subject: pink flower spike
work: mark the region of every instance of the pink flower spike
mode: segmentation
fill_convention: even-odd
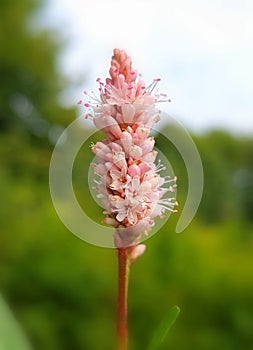
[[[170,178],[159,174],[166,170],[159,160],[155,165],[157,151],[154,150],[155,142],[154,138],[149,136],[153,125],[160,120],[160,116],[155,106],[155,102],[164,102],[168,95],[160,94],[155,91],[160,78],[154,79],[152,83],[146,87],[145,82],[137,75],[137,71],[132,66],[132,60],[123,50],[115,49],[111,60],[110,77],[106,79],[105,84],[97,77],[99,96],[93,92],[88,95],[89,99],[84,106],[91,108],[88,117],[92,119],[95,126],[106,134],[106,139],[102,142],[98,142],[91,147],[96,156],[94,169],[95,179],[95,189],[105,211],[104,223],[108,224],[116,229],[115,238],[115,248],[128,247],[135,247],[130,249],[133,261],[144,252],[144,246],[139,244],[143,234],[148,234],[155,223],[155,217],[164,217],[165,211],[175,212],[176,198],[167,198],[168,194],[176,191],[176,177]]]
[[[105,240],[113,238],[118,258],[118,282],[117,319],[118,349],[128,350],[127,310],[127,290],[130,265],[136,261],[146,250],[146,246],[140,243],[151,233],[157,219],[165,219],[165,212],[176,213],[176,196],[171,192],[176,192],[176,176],[163,175],[166,169],[160,160],[156,161],[158,153],[155,149],[155,138],[150,136],[153,126],[160,121],[160,113],[155,104],[169,101],[167,95],[159,92],[157,88],[160,78],[156,78],[149,84],[145,84],[141,76],[132,65],[132,59],[124,50],[114,49],[108,76],[103,83],[100,78],[96,78],[97,93],[92,91],[89,95],[85,90],[85,97],[84,106],[89,108],[86,117],[92,120],[97,128],[105,133],[104,140],[92,144],[91,148],[95,156],[90,169],[93,170],[94,183],[91,187],[103,210],[104,218],[101,222],[112,227],[113,237],[104,236]],[[82,99],[77,104],[83,104]]]

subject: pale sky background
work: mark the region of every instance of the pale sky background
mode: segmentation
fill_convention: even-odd
[[[134,62],[134,67],[138,69],[147,83],[158,77],[162,78],[159,90],[168,94],[173,102],[158,106],[178,119],[184,126],[193,131],[201,131],[210,128],[222,127],[234,132],[253,133],[253,0],[201,0],[157,0],[153,1],[135,0],[122,1],[74,0],[48,0],[48,4],[43,16],[43,26],[56,27],[66,40],[67,46],[59,61],[59,68],[74,81],[81,81],[81,85],[75,89],[68,86],[60,101],[68,105],[76,105],[76,101],[82,98],[82,90],[96,89],[96,77],[106,77],[109,68],[113,47],[125,49],[131,56]]]

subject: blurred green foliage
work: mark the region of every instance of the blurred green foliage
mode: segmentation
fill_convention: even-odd
[[[48,186],[48,169],[52,147],[48,139],[59,125],[66,125],[74,119],[74,111],[63,109],[57,101],[64,82],[56,67],[58,37],[47,32],[31,32],[28,25],[30,17],[39,7],[39,2],[31,0],[0,2],[0,114],[1,118],[0,147],[0,191],[2,200],[0,206],[0,291],[13,308],[17,318],[36,350],[115,349],[115,332],[117,272],[115,250],[94,247],[82,242],[70,233],[59,220],[51,202]],[[205,177],[205,185],[203,199],[196,218],[183,234],[174,234],[178,214],[173,215],[160,232],[147,241],[148,250],[133,267],[131,273],[129,302],[130,344],[132,350],[145,349],[155,328],[173,304],[179,305],[182,311],[166,342],[160,349],[201,350],[251,350],[253,346],[253,221],[253,138],[234,137],[223,131],[215,131],[194,137],[203,162]],[[84,199],[88,192],[86,168],[92,157],[89,147],[86,143],[78,154],[73,173],[74,185],[80,204],[84,206]],[[179,154],[171,144],[167,144],[158,135],[157,144],[168,157],[179,179],[178,195],[180,204],[179,210],[183,207],[187,189],[187,173]],[[97,207],[89,202],[89,213],[97,211]],[[0,309],[0,321],[6,320]]]

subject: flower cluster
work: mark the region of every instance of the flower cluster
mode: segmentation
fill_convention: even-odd
[[[99,90],[99,99],[93,94],[90,101],[84,104],[92,111],[86,117],[92,118],[95,126],[107,135],[107,139],[92,146],[92,150],[96,156],[96,161],[94,165],[94,172],[98,177],[96,184],[97,197],[101,198],[106,216],[104,222],[115,227],[118,234],[117,240],[129,245],[139,240],[141,233],[148,233],[154,223],[154,218],[158,216],[162,217],[166,209],[174,213],[175,198],[164,197],[165,193],[175,191],[176,183],[176,178],[163,177],[158,173],[165,168],[159,161],[155,164],[157,153],[154,149],[155,140],[150,135],[151,127],[160,120],[159,115],[155,107],[155,103],[167,100],[166,95],[153,93],[159,79],[155,79],[147,88],[143,80],[139,79],[137,71],[132,68],[132,61],[125,51],[115,49],[111,62],[110,73],[111,78],[106,79],[105,84],[98,78]],[[163,187],[167,183],[171,184]]]

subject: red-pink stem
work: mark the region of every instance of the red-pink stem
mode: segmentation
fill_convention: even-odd
[[[127,315],[127,302],[128,288],[128,284],[130,265],[127,248],[117,248],[118,256],[118,301],[117,322],[118,350],[127,350],[128,346],[128,336]]]

